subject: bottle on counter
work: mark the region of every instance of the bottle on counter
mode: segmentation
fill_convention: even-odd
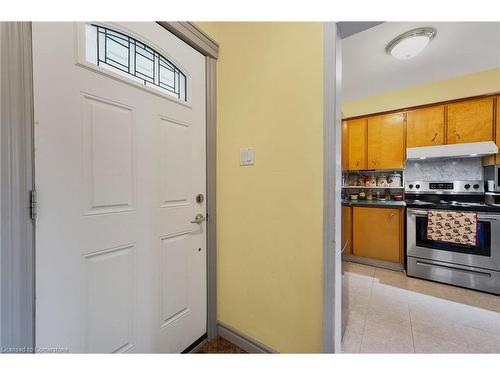
[[[390,201],[391,200],[391,196],[390,191],[388,188],[385,192],[385,199],[386,201]]]
[[[371,190],[367,190],[366,195],[366,200],[370,200],[369,201],[373,200],[372,190],[371,192]]]

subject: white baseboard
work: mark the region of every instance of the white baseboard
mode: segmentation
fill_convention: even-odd
[[[276,351],[261,343],[245,335],[233,328],[218,322],[218,335],[236,345],[245,351],[249,353],[256,354],[264,354],[277,353]]]

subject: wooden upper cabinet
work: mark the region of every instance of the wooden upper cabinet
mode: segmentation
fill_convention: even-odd
[[[414,110],[407,112],[407,131],[406,140],[408,148],[415,147],[443,145],[445,142],[445,110],[444,106],[441,105]]]
[[[366,119],[365,118],[352,120],[347,121],[348,129],[348,162],[349,170],[363,170],[367,169],[366,154]]]
[[[455,103],[447,105],[447,144],[488,141],[493,140],[493,109],[494,97],[479,99]]]
[[[367,163],[368,169],[400,169],[404,168],[405,160],[404,123],[404,117],[403,113],[396,113],[392,114],[382,115],[368,118],[367,123],[368,144],[367,157]]]
[[[348,141],[348,126],[347,121],[342,121],[342,170],[348,170],[349,168],[348,158],[349,154]]]

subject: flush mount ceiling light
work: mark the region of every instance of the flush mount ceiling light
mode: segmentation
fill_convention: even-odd
[[[389,42],[386,48],[386,53],[389,54],[398,59],[409,59],[419,54],[429,43],[435,36],[437,32],[434,28],[426,27],[412,30],[400,35]]]

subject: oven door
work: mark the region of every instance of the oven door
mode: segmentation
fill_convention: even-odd
[[[427,210],[409,208],[407,211],[407,252],[408,256],[416,257],[463,265],[483,268],[493,270],[500,270],[500,214],[494,213],[477,213],[478,223],[477,242],[477,246],[467,246],[437,241],[427,240]]]

